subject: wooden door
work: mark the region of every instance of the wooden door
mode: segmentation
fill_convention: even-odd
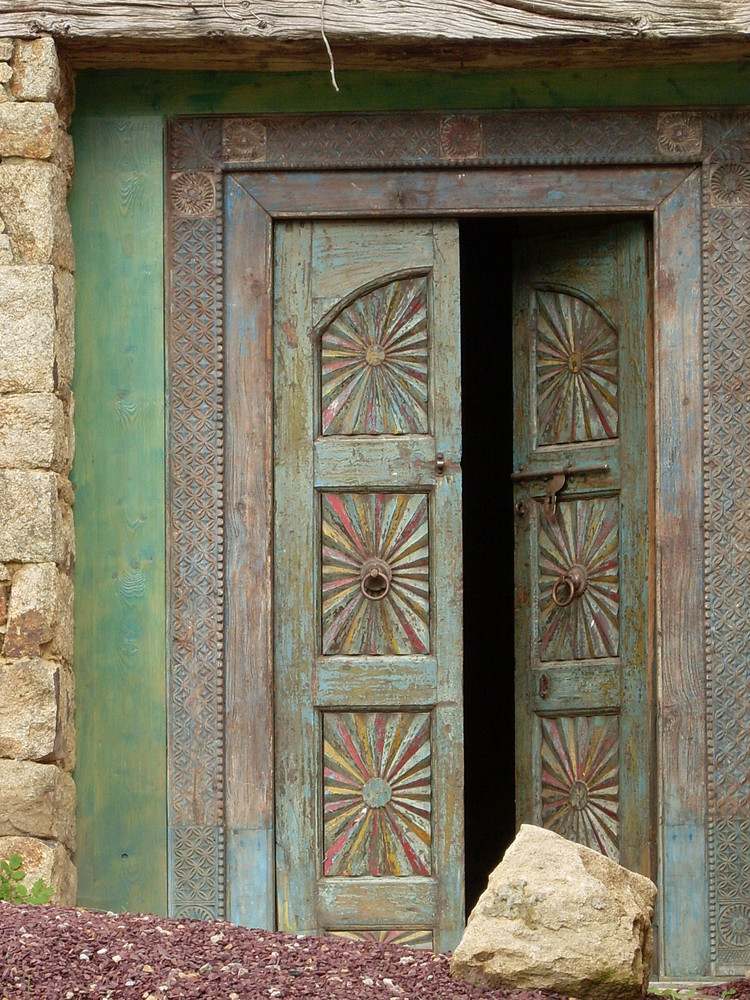
[[[448,950],[456,945],[463,925],[463,831],[462,810],[460,389],[457,224],[428,220],[411,222],[283,222],[276,227],[274,276],[275,460],[275,678],[277,917],[280,929],[391,939]]]
[[[635,870],[650,873],[649,836],[650,731],[648,609],[649,448],[647,379],[648,309],[646,238],[642,223],[629,221],[518,242],[514,256],[515,534],[517,820],[536,823],[599,850]]]

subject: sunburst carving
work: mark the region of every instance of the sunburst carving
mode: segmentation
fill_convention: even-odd
[[[427,405],[428,350],[427,278],[421,277],[397,280],[362,295],[340,312],[322,333],[322,431],[326,435],[427,433],[428,428]]]
[[[544,661],[609,657],[617,655],[619,644],[618,610],[619,606],[619,540],[618,536],[619,504],[617,496],[605,498],[558,502],[553,521],[540,519],[539,548],[539,640],[540,658]],[[572,567],[580,568],[585,578],[585,589],[565,606],[558,606],[553,598],[555,585]]]
[[[616,438],[618,425],[618,338],[615,330],[602,314],[582,299],[559,291],[537,290],[537,358],[536,362],[537,392],[538,443],[543,445]]]
[[[429,568],[428,501],[424,494],[328,494],[322,495],[322,645],[324,654],[417,654],[427,652],[429,647]]]
[[[324,746],[324,873],[328,876],[406,876],[431,874],[431,788],[430,717],[428,713],[325,713],[323,726]]]
[[[431,931],[426,929],[415,929],[411,930],[397,929],[353,930],[327,930],[327,934],[353,941],[362,941],[373,944],[389,945],[393,944],[403,947],[408,947],[416,949],[433,949],[433,936]]]
[[[597,850],[615,860],[619,860],[619,826],[618,813],[619,791],[619,725],[616,717],[581,717],[541,718],[542,734],[542,750],[541,789],[543,826],[571,840]]]

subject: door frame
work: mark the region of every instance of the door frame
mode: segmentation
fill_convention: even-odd
[[[706,707],[714,660],[705,646],[704,567],[720,582],[727,574],[703,529],[704,494],[713,486],[709,470],[727,441],[704,416],[703,362],[711,347],[711,330],[702,317],[721,311],[725,326],[743,305],[710,279],[710,255],[730,252],[735,235],[730,222],[750,199],[729,169],[738,116],[649,111],[484,114],[480,115],[263,116],[174,119],[169,125],[168,203],[169,577],[168,760],[169,906],[174,915],[226,916],[241,923],[273,927],[273,835],[272,496],[273,471],[271,337],[273,223],[277,219],[641,212],[652,217],[654,237],[653,405],[654,409],[653,525],[654,619],[650,624],[654,654],[652,704],[657,712],[658,879],[661,896],[660,974],[706,974],[718,961],[714,929],[719,908],[711,850],[716,808],[705,781],[716,775],[708,750],[713,733]],[[739,261],[741,284],[750,277]]]

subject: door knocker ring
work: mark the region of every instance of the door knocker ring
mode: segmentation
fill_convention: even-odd
[[[555,581],[552,590],[552,601],[559,607],[567,607],[577,598],[581,597],[585,591],[588,583],[586,568],[578,563],[571,567]]]
[[[360,586],[363,596],[370,601],[379,601],[385,598],[389,592],[391,584],[392,574],[391,568],[384,560],[377,558],[370,558],[363,564],[360,574]]]

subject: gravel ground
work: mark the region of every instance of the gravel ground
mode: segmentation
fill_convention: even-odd
[[[221,921],[174,920],[150,915],[112,914],[47,906],[22,906],[0,903],[0,999],[69,1000],[79,997],[148,1000],[206,998],[241,1000],[316,998],[323,1000],[416,1000],[555,1000],[555,994],[524,991],[489,991],[451,980],[446,956],[424,951],[322,937],[304,937],[247,929]],[[732,1000],[750,1000],[750,979],[702,991],[720,996],[733,986]]]

